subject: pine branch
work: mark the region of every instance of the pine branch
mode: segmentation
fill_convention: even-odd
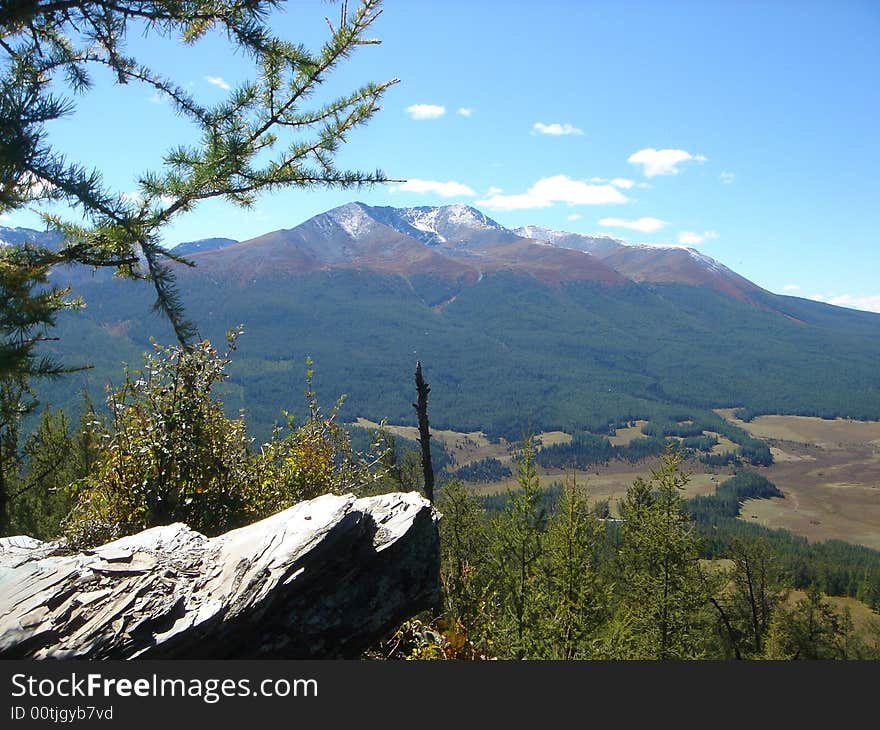
[[[33,264],[46,267],[64,263],[114,267],[124,275],[149,279],[157,293],[154,307],[170,321],[182,345],[199,334],[187,319],[169,261],[192,266],[190,261],[164,250],[158,243],[165,225],[203,200],[220,197],[241,206],[252,205],[260,193],[286,187],[360,187],[391,181],[379,170],[369,173],[335,169],[333,157],[351,130],[373,117],[386,90],[398,80],[368,85],[310,111],[299,108],[338,64],[360,46],[379,42],[365,35],[382,11],[380,0],[363,0],[352,13],[343,2],[338,24],[330,24],[330,36],[316,54],[274,36],[267,23],[268,15],[281,4],[275,0],[14,0],[0,6],[0,53],[6,56],[0,79],[0,212],[50,202],[64,202],[81,212],[87,224],[74,224],[44,213],[46,223],[64,234],[66,242],[59,252],[42,251]],[[140,198],[135,202],[106,188],[100,172],[69,161],[49,144],[43,125],[73,113],[73,103],[49,92],[55,76],[62,75],[77,95],[91,88],[90,68],[110,69],[119,84],[138,83],[169,98],[175,110],[203,133],[199,146],[172,148],[161,171],[147,171],[140,176]],[[212,109],[201,106],[185,90],[125,53],[125,35],[134,25],[193,44],[213,28],[225,32],[233,47],[253,57],[260,75],[231,92],[227,100]],[[305,135],[259,165],[256,161],[282,144],[282,134]],[[43,319],[32,326],[50,327],[53,321]],[[32,364],[31,373],[51,371]],[[25,339],[25,350],[39,338]],[[147,274],[136,271],[142,259]],[[43,306],[63,306],[56,300]]]

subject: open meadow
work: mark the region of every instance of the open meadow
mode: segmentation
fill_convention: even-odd
[[[719,415],[769,445],[775,461],[770,467],[749,467],[774,482],[786,498],[750,500],[743,505],[741,519],[773,528],[782,528],[816,541],[838,539],[880,549],[880,422],[776,415],[759,416],[748,423],[736,418],[733,409],[717,409]],[[656,457],[634,464],[618,461],[572,472],[537,467],[543,486],[563,481],[570,472],[584,485],[593,501],[608,500],[612,514],[616,514],[616,503],[636,478],[647,475],[660,463]],[[503,439],[492,441],[481,432],[466,433],[448,430],[432,430],[432,437],[442,444],[451,457],[453,470],[485,458],[494,458],[511,467],[516,445]],[[733,472],[730,467],[709,467],[696,460],[687,460],[684,466],[692,475],[684,497],[709,494]],[[469,482],[468,487],[477,495],[499,494],[516,487],[515,467],[513,476],[493,482]],[[646,423],[641,421],[628,428],[621,428],[609,440],[616,446],[625,445],[642,434],[640,429]],[[539,448],[570,441],[572,436],[559,431],[536,434],[536,444]],[[418,439],[417,428],[405,426],[386,426],[390,432],[411,439]],[[722,435],[706,432],[720,438],[712,453],[734,451],[737,446]],[[358,418],[357,425],[374,428],[378,424]]]
[[[741,518],[773,528],[783,528],[813,540],[838,539],[880,549],[880,422],[776,415],[761,416],[748,423],[736,419],[730,409],[717,411],[731,422],[768,443],[774,456],[774,465],[754,469],[776,484],[785,495],[785,499],[750,500],[743,507]]]

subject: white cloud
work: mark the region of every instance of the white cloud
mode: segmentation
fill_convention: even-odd
[[[490,197],[496,195],[503,193],[503,189],[499,187],[491,186],[487,191],[486,195]]]
[[[625,203],[629,200],[616,188],[610,185],[592,185],[584,181],[574,180],[565,175],[558,175],[538,180],[526,193],[512,195],[493,195],[484,200],[477,201],[476,204],[497,210],[531,209],[551,207],[558,202],[570,205],[599,205]]]
[[[645,217],[635,220],[627,220],[619,218],[604,218],[599,221],[599,225],[605,227],[624,228],[645,233],[652,233],[658,231],[668,224],[666,221],[651,217]]]
[[[734,172],[722,171],[719,177],[722,183],[726,184],[730,184],[734,181],[736,176]]]
[[[704,237],[700,234],[695,232],[683,231],[678,234],[677,239],[677,243],[684,245],[694,245],[704,242]]]
[[[424,120],[437,118],[444,115],[446,111],[445,107],[440,105],[424,104],[415,104],[406,108],[406,110],[414,120]]]
[[[557,123],[545,124],[541,122],[536,122],[533,126],[533,133],[555,136],[572,135],[583,135],[583,131],[568,123],[564,124]]]
[[[611,184],[618,188],[625,189],[630,189],[635,186],[635,182],[629,179],[625,178],[615,178],[611,180]]]
[[[841,295],[814,295],[810,298],[833,305],[874,312],[880,313],[880,295],[856,295],[845,294]]]
[[[800,286],[796,284],[788,284],[783,287],[784,292],[785,291],[796,291],[800,290]]]
[[[155,104],[161,104],[165,103],[167,99],[167,95],[159,91],[155,91],[148,99],[149,102]]]
[[[0,213],[0,222],[5,223],[10,223],[12,219],[9,215],[4,213]]]
[[[572,222],[575,221],[579,220],[583,217],[579,214],[574,213],[576,214],[567,215],[567,220]]]
[[[230,84],[226,82],[224,78],[220,76],[215,76],[205,75],[204,80],[211,84],[216,86],[224,90],[230,90],[231,88]]]
[[[681,231],[677,237],[677,243],[684,245],[694,245],[699,244],[708,239],[713,239],[718,238],[718,233],[715,231],[706,231],[702,233],[687,231]]]
[[[706,161],[706,157],[702,155],[693,155],[686,151],[678,149],[668,149],[658,150],[651,148],[645,148],[631,155],[628,159],[631,164],[641,165],[643,174],[647,177],[676,174],[681,170],[676,166],[683,162],[692,160],[699,161]]]
[[[460,107],[456,113],[461,116],[466,117],[471,117],[473,112],[473,108]]]
[[[459,182],[453,181],[438,181],[415,179],[410,179],[400,185],[390,188],[391,192],[401,191],[419,193],[434,193],[442,197],[473,196],[477,194],[472,188]]]

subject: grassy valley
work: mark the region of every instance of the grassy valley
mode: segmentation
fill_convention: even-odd
[[[706,454],[691,449],[683,465],[692,477],[683,496],[709,495],[739,468],[747,468],[774,483],[785,496],[777,498],[745,500],[739,520],[775,529],[785,529],[814,541],[841,540],[880,550],[880,422],[793,416],[761,416],[748,423],[734,417],[735,409],[719,409],[719,413],[732,424],[767,444],[774,458],[772,465],[764,466],[746,463],[714,466],[699,459]],[[547,487],[574,474],[593,500],[608,500],[613,515],[616,504],[636,478],[657,467],[662,459],[658,454],[631,462],[617,455],[582,468],[541,465],[540,451],[562,444],[572,444],[572,436],[563,432],[536,433],[537,473]],[[514,468],[519,441],[489,440],[483,432],[464,432],[432,429],[433,442],[442,449],[447,473],[489,457]],[[495,480],[463,480],[474,495],[502,495],[517,485],[515,473]],[[623,447],[644,436],[642,428],[650,428],[649,421],[640,421],[632,426],[621,428],[607,438],[611,445]],[[739,446],[722,436],[720,443],[712,447],[711,454],[735,454]],[[388,431],[409,439],[417,439],[416,427],[390,425]],[[379,425],[361,418],[356,424],[370,429]],[[681,445],[684,439],[673,439]]]

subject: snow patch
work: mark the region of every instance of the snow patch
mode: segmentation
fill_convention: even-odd
[[[332,210],[327,214],[329,218],[345,231],[348,235],[355,239],[367,235],[375,228],[376,222],[368,213],[360,203],[350,203]]]
[[[610,241],[622,245],[627,245],[623,240],[603,233],[593,234],[587,234],[570,232],[544,228],[539,226],[531,225],[526,225],[513,230],[514,233],[522,237],[545,242],[554,243],[565,238],[572,237],[594,241],[599,240]]]

